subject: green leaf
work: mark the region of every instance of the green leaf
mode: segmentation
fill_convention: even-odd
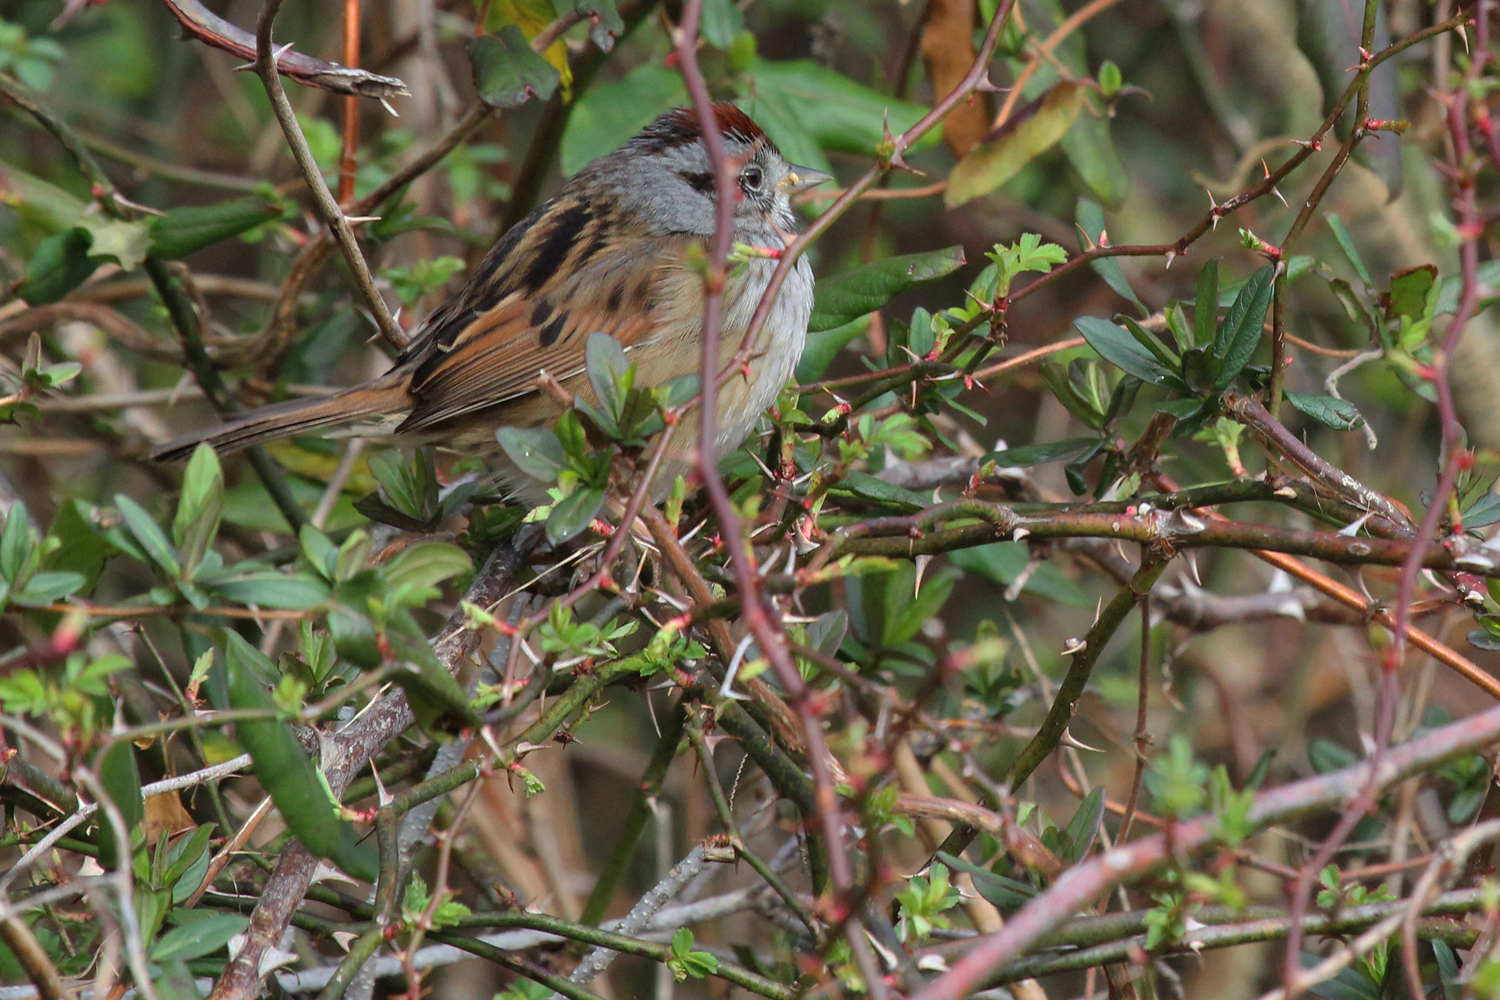
[[[1086,856],[1100,829],[1105,807],[1104,786],[1094,787],[1085,797],[1074,814],[1067,827],[1066,832],[1072,849],[1066,861],[1076,861]]]
[[[3,194],[3,203],[9,208],[16,210],[23,220],[50,234],[58,233],[74,225],[87,206],[85,202],[59,187],[6,163],[0,163],[0,190]]]
[[[27,512],[21,503],[13,503],[7,515],[3,531],[0,535],[0,577],[12,584],[23,582],[22,576],[28,574],[27,566],[35,546],[35,539]]]
[[[920,510],[929,504],[928,498],[902,487],[886,482],[866,473],[855,470],[847,471],[833,488],[831,492],[850,495],[858,499],[906,512]]]
[[[1221,391],[1229,385],[1250,360],[1261,340],[1264,319],[1271,302],[1273,291],[1274,266],[1267,266],[1254,273],[1238,292],[1218,332],[1214,343],[1213,356],[1221,361],[1221,366],[1212,386],[1217,391]]]
[[[295,610],[306,610],[327,602],[331,595],[328,586],[321,580],[303,573],[288,573],[268,568],[236,572],[232,566],[229,571],[196,582],[201,586],[208,588],[228,603],[274,609]]]
[[[955,246],[941,250],[886,258],[819,281],[816,287],[813,308],[808,327],[810,332],[832,331],[883,307],[898,295],[912,288],[951,273],[966,262],[962,246]]]
[[[981,463],[992,461],[1004,467],[1022,467],[1062,460],[1072,460],[1098,444],[1098,438],[1080,437],[1058,441],[1004,449],[989,453],[981,458]]]
[[[953,168],[944,197],[945,204],[951,208],[995,191],[1025,166],[1059,141],[1077,119],[1085,103],[1087,88],[1083,83],[1061,82],[1056,84],[1031,108],[1018,114],[1000,137],[975,148]]]
[[[1500,298],[1496,291],[1500,288],[1500,260],[1488,260],[1478,266],[1476,278],[1480,294],[1477,308],[1487,308]],[[1452,314],[1456,311],[1462,288],[1462,277],[1458,274],[1443,280],[1436,308],[1436,315]]]
[[[517,107],[534,96],[544,100],[551,97],[560,80],[559,70],[540,55],[534,52],[520,27],[514,24],[506,24],[496,34],[476,37],[469,43],[468,50],[476,90],[480,99],[488,106],[498,109]]]
[[[1336,430],[1347,431],[1364,426],[1365,421],[1356,408],[1346,400],[1330,396],[1287,391],[1285,395],[1288,402],[1299,411],[1311,418]]]
[[[950,563],[963,570],[1007,588],[1027,570],[1033,557],[1025,542],[996,542],[950,553]],[[1035,567],[1021,592],[1083,608],[1094,608],[1094,600],[1070,578],[1053,564],[1045,562]]]
[[[1325,218],[1339,246],[1361,280],[1367,288],[1373,285],[1370,274],[1356,248],[1352,239],[1340,217],[1332,212],[1327,212]]]
[[[317,857],[329,859],[354,877],[374,882],[377,868],[373,849],[359,845],[358,835],[350,823],[341,819],[341,809],[325,780],[288,725],[277,719],[243,719],[236,723],[236,737],[251,756],[257,778],[269,794],[292,833]],[[224,629],[220,634],[227,670],[231,706],[240,709],[273,710],[274,703],[260,677],[268,672],[277,677],[275,665],[236,632]]]
[[[722,50],[728,50],[737,36],[744,28],[743,18],[737,4],[732,0],[704,0],[701,13],[700,34],[713,47]]]
[[[524,428],[502,427],[495,432],[496,439],[512,463],[523,473],[542,482],[555,482],[560,472],[567,468],[567,461],[561,444],[555,432],[547,428]]]
[[[1393,318],[1403,317],[1415,320],[1423,316],[1429,292],[1437,278],[1437,269],[1434,265],[1426,264],[1399,271],[1392,276],[1391,288],[1388,299],[1387,315]]]
[[[186,466],[182,491],[173,525],[173,538],[186,575],[190,576],[217,535],[224,504],[224,482],[218,457],[213,447],[199,443]]]
[[[778,117],[772,109],[772,119],[762,120],[763,111],[774,108],[789,111],[797,126],[818,149],[870,156],[885,139],[883,125],[887,122],[893,135],[911,128],[929,109],[891,97],[857,83],[840,73],[810,60],[775,62],[756,58],[741,77],[742,108],[761,125],[789,158],[805,166],[820,167],[820,163],[798,158],[768,123]],[[926,141],[936,143],[936,131]]]
[[[604,490],[595,488],[581,488],[557,503],[553,508],[546,521],[546,534],[550,544],[557,545],[569,540],[587,529],[602,508],[605,497]]]
[[[82,589],[88,581],[82,574],[66,571],[44,571],[32,575],[22,588],[9,594],[9,600],[16,604],[32,606],[45,606]]]
[[[283,216],[283,206],[259,197],[248,197],[205,206],[191,206],[171,209],[162,216],[152,218],[149,224],[150,252],[157,259],[179,259],[212,244],[238,235]]]
[[[181,566],[173,547],[156,522],[132,499],[122,494],[116,494],[115,504],[124,519],[126,527],[142,549],[163,571],[171,579],[178,579],[182,576]]]
[[[1462,514],[1462,522],[1465,529],[1473,529],[1490,525],[1500,520],[1500,494],[1485,492]]]
[[[1111,121],[1106,115],[1092,112],[1086,103],[1072,126],[1063,133],[1058,145],[1080,180],[1094,198],[1113,211],[1123,207],[1129,191],[1129,174],[1121,160],[1112,136]]]
[[[1219,269],[1219,260],[1215,258],[1207,262],[1199,273],[1194,316],[1194,338],[1197,345],[1206,346],[1215,340],[1218,326],[1217,322],[1220,274]]]
[[[586,373],[594,393],[607,414],[617,422],[621,416],[625,398],[629,392],[633,378],[630,374],[631,363],[623,347],[617,339],[606,333],[595,332],[589,335],[586,344]]]
[[[124,826],[124,838],[132,843],[144,817],[144,803],[139,772],[130,740],[122,739],[113,742],[100,756],[96,764],[96,774],[101,784],[118,811]],[[99,813],[100,820],[95,843],[99,850],[100,864],[107,869],[117,868],[124,859],[119,858],[117,838],[113,821],[102,807]]]
[[[473,572],[472,560],[463,550],[452,544],[441,542],[423,542],[408,547],[386,563],[381,572],[386,588],[390,591],[405,587],[418,591],[425,590],[451,578]]]
[[[1105,257],[1091,261],[1090,266],[1105,282],[1110,289],[1145,311],[1145,307],[1131,287],[1117,258]],[[1097,243],[1106,228],[1102,207],[1097,202],[1081,197],[1077,205],[1075,217],[1078,225],[1092,242]]]
[[[59,301],[91,275],[98,266],[98,262],[89,259],[90,238],[83,229],[72,227],[43,239],[25,266],[26,279],[15,287],[15,294],[33,307]]]
[[[1138,343],[1128,330],[1104,319],[1086,316],[1075,319],[1074,325],[1100,357],[1133,376],[1151,384],[1172,388],[1185,392],[1187,388],[1176,375],[1162,366],[1152,354]]]
[[[613,0],[573,0],[572,6],[575,11],[585,16],[590,22],[589,33],[590,39],[602,52],[610,52],[617,38],[623,34],[625,26]]]
[[[1037,889],[1032,885],[1000,875],[946,852],[938,852],[937,858],[954,870],[968,873],[973,880],[975,890],[985,899],[1003,911],[1011,913],[1029,902],[1037,893]]]
[[[574,106],[561,142],[560,161],[563,175],[570,176],[587,163],[621,146],[661,113],[688,101],[681,74],[657,63],[647,62],[632,69],[618,81],[588,88]]]
[[[160,963],[171,960],[186,961],[208,955],[227,945],[230,939],[248,927],[249,919],[239,914],[223,913],[211,913],[199,919],[194,919],[165,933],[153,944],[149,956],[151,961]]]
[[[832,361],[843,348],[868,330],[871,318],[867,314],[850,322],[830,329],[808,334],[805,346],[794,373],[797,383],[805,385],[814,382],[823,377]]]

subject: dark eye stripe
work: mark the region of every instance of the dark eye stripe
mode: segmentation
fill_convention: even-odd
[[[696,191],[702,194],[711,195],[715,194],[716,184],[714,175],[710,172],[683,173],[683,179]]]

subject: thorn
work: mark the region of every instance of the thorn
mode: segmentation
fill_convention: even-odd
[[[280,58],[293,48],[295,43],[289,42],[273,50],[273,61],[279,62]]]
[[[352,225],[355,225],[370,222],[378,221],[383,217],[379,216],[345,216],[345,221]]]
[[[1171,265],[1178,255],[1177,251],[1174,249],[1172,250],[1168,250],[1166,254],[1166,261],[1164,269],[1170,269]]]
[[[994,84],[986,74],[974,87],[975,92],[984,93],[1008,93],[1011,88],[1005,87],[999,87]]]
[[[393,107],[387,98],[381,96],[380,101],[381,105],[394,117],[399,118],[400,116],[399,112]]]

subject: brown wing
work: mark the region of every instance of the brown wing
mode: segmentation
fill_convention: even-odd
[[[618,216],[562,201],[518,224],[491,253],[479,272],[449,306],[434,314],[401,361],[411,372],[409,387],[414,407],[398,431],[415,431],[537,392],[537,378],[544,371],[561,381],[583,372],[587,338],[595,332],[610,334],[629,350],[654,334],[661,311],[662,285],[681,273],[681,260],[690,237],[623,237]]]

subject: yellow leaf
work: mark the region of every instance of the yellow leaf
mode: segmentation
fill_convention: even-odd
[[[996,138],[977,147],[955,166],[944,195],[945,205],[953,207],[994,191],[1021,170],[1025,165],[1058,142],[1076,120],[1084,105],[1087,88],[1081,83],[1061,82],[1050,88],[1030,114]]]

